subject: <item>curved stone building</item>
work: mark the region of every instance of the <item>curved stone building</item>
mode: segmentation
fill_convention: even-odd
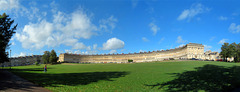
[[[95,55],[89,55],[71,54],[65,53],[59,55],[59,62],[66,62],[83,63],[124,63],[129,61],[127,60],[133,60],[133,62],[144,62],[157,61],[161,61],[167,59],[202,59],[205,57],[204,54],[204,46],[201,44],[194,43],[190,43],[181,47],[173,49],[167,50],[158,51],[146,52],[135,53],[123,54],[113,54]]]

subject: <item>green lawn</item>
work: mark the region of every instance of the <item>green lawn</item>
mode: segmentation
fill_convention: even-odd
[[[43,65],[39,66],[31,65],[33,66],[24,66],[12,67],[12,72],[26,79],[42,86],[52,91],[58,92],[61,91],[75,92],[86,91],[102,91],[106,92],[111,91],[121,92],[144,91],[144,92],[149,91],[224,91],[228,91],[240,87],[240,63],[228,63],[224,62],[204,61],[179,61],[175,62],[161,62],[141,63],[119,64],[66,64],[52,65],[48,65],[48,70],[45,74],[43,71]]]

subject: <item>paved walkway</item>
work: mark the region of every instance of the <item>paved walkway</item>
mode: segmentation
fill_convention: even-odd
[[[10,72],[9,72],[6,70],[0,70],[0,92],[50,92],[50,91],[44,88],[30,82],[15,75]]]

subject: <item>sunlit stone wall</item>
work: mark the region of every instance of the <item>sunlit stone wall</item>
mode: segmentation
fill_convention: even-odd
[[[163,61],[164,59],[168,60],[169,59],[190,59],[194,58],[199,59],[203,57],[204,57],[204,47],[202,44],[190,43],[186,45],[178,48],[167,50],[158,51],[146,52],[138,53],[120,54],[113,54],[95,55],[87,55],[73,54],[63,53],[65,54],[60,54],[59,59],[58,61],[63,62],[71,62],[80,63],[84,62],[84,63],[88,62],[95,63],[123,63],[128,62],[129,59],[131,59],[135,62],[144,62],[159,61]]]

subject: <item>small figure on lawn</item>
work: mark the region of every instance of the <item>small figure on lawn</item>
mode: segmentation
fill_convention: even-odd
[[[44,68],[44,72],[47,72],[47,65],[45,65]]]

